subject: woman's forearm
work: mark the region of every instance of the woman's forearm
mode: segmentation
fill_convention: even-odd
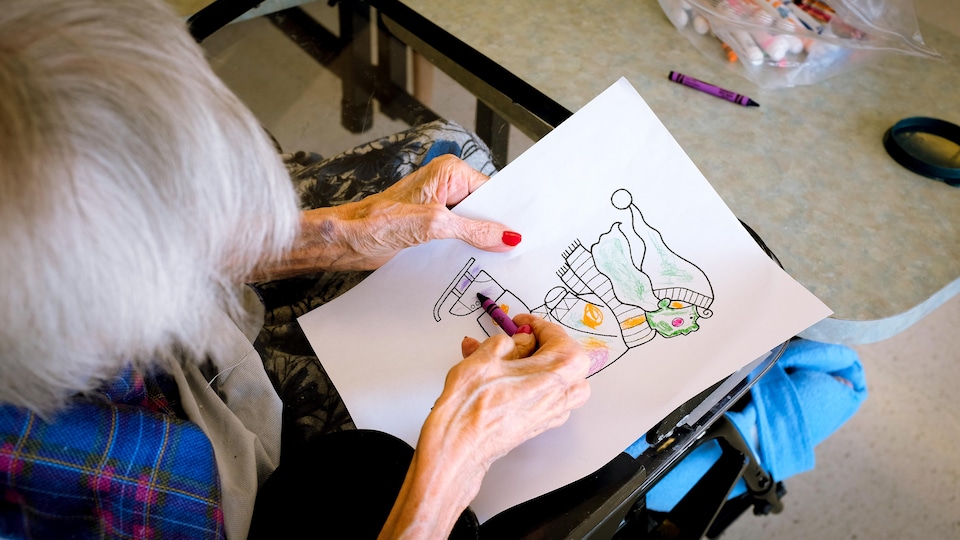
[[[453,472],[445,470],[432,463],[425,463],[416,453],[400,493],[388,519],[379,535],[379,539],[424,539],[445,538],[449,535],[462,512],[466,509],[472,496],[466,496],[463,492],[463,488]]]
[[[402,538],[409,539],[419,539],[446,538],[451,532],[456,521],[477,494],[487,467],[478,463],[468,440],[464,441],[444,428],[448,423],[443,417],[448,411],[441,410],[444,406],[438,405],[433,410],[424,425],[414,456],[395,504],[379,538],[384,539]]]
[[[262,262],[255,271],[248,281],[261,281],[282,279],[313,272],[332,270],[355,270],[366,269],[361,259],[351,247],[346,229],[350,226],[350,222],[355,219],[360,210],[360,203],[349,203],[341,206],[321,208],[301,212],[299,233],[292,247],[281,259]]]

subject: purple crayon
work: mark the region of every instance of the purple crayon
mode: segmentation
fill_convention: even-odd
[[[738,104],[745,106],[754,106],[759,107],[759,103],[744,95],[733,92],[676,72],[671,71],[668,78],[672,81]]]
[[[478,293],[477,296],[481,303],[482,307],[486,312],[500,327],[508,336],[512,336],[517,332],[518,327],[506,313],[492,300],[482,294]]]

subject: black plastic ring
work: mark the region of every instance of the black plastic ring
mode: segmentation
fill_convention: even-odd
[[[925,160],[911,153],[901,145],[899,135],[905,133],[926,133],[940,137],[960,146],[960,126],[940,119],[925,117],[911,117],[899,121],[886,131],[883,138],[884,147],[887,151],[899,164],[912,171],[927,177],[943,181],[952,186],[960,186],[960,167],[944,167]]]

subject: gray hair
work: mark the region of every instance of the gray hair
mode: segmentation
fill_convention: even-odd
[[[159,356],[176,351],[197,359],[217,356],[223,347],[216,326],[225,311],[235,318],[243,316],[237,287],[259,262],[281,256],[297,232],[298,206],[287,172],[271,142],[248,109],[215,76],[182,22],[163,0],[4,0],[0,15],[0,299],[0,400],[49,414],[74,393],[89,391],[129,363],[150,368]]]

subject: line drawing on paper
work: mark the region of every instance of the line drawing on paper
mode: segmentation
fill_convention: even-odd
[[[699,267],[670,249],[659,230],[648,224],[628,189],[617,189],[609,200],[615,209],[629,213],[629,222],[616,221],[588,247],[579,240],[574,241],[561,255],[563,262],[556,274],[562,284],[549,289],[541,303],[532,309],[476,264],[476,259],[470,258],[447,286],[433,308],[434,319],[439,323],[444,312],[456,316],[468,316],[478,311],[477,321],[488,337],[498,331],[495,323],[481,308],[477,292],[492,299],[508,314],[531,313],[564,326],[570,335],[580,341],[591,359],[590,377],[611,365],[629,350],[642,345],[657,337],[674,338],[687,335],[700,329],[700,320],[711,317],[714,292],[709,278]]]

